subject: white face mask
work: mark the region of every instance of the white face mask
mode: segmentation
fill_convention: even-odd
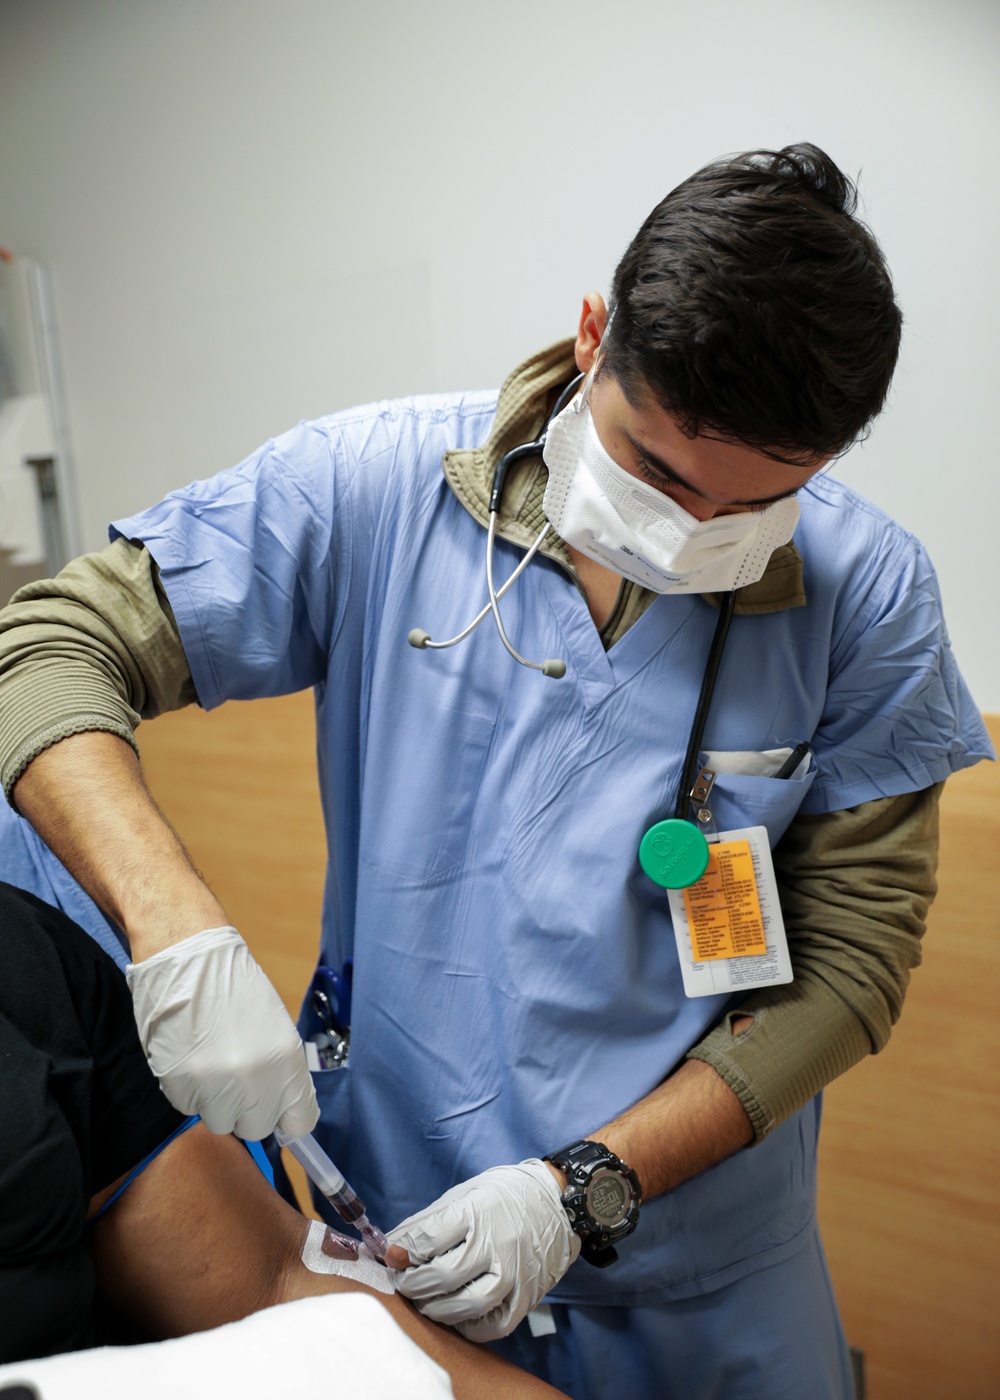
[[[791,496],[759,512],[749,511],[698,521],[661,491],[629,474],[606,452],[598,437],[588,402],[591,380],[589,376],[578,396],[551,422],[542,454],[549,474],[543,503],[545,515],[561,538],[592,560],[657,593],[711,593],[731,590],[759,580],[775,548],[791,540],[801,511]]]

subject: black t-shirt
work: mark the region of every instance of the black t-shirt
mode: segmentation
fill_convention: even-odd
[[[137,1165],[185,1120],[165,1099],[142,1053],[125,978],[108,955],[65,915],[29,894],[0,881],[0,1363],[86,1347],[94,1342],[95,1281],[84,1238],[84,1224],[91,1197]]]

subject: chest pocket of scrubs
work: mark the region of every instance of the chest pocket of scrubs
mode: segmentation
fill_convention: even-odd
[[[727,774],[720,766],[712,793],[711,804],[718,830],[726,830],[761,824],[767,828],[772,846],[779,840],[798,811],[816,777],[817,769],[813,759],[811,770],[805,777],[787,779],[741,774]]]
[[[465,856],[483,772],[496,718],[442,707],[423,710],[418,718],[398,713],[383,718],[369,730],[365,771],[364,816],[361,837],[361,858],[367,865],[414,885],[440,883],[456,872]]]

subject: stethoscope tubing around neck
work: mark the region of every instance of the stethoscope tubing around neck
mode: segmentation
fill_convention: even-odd
[[[499,601],[536,555],[551,527],[547,521],[523,558],[501,588],[495,590],[493,575],[493,551],[501,499],[507,471],[514,462],[529,456],[536,456],[544,449],[549,426],[570,401],[585,375],[579,374],[563,388],[538,437],[530,442],[522,444],[502,456],[494,472],[489,503],[489,518],[486,549],[486,575],[489,601],[469,625],[454,637],[443,641],[434,641],[424,629],[414,627],[408,634],[408,643],[418,649],[444,649],[457,644],[470,635],[491,612],[501,641],[512,658],[525,667],[542,671],[544,675],[554,678],[564,677],[566,670],[565,662],[558,658],[551,658],[539,663],[533,662],[518,653],[508,639],[499,608]]]
[[[571,400],[578,387],[586,376],[581,372],[569,382],[560,393],[554,407],[547,417],[540,435],[534,440],[516,447],[504,455],[498,463],[494,473],[489,504],[489,512],[491,516],[498,513],[507,471],[514,462],[528,456],[538,455],[544,449],[549,427]]]
[[[687,820],[693,786],[699,769],[699,756],[721,662],[735,607],[736,597],[735,591],[730,591],[723,596],[690,734],[674,811],[675,819]]]

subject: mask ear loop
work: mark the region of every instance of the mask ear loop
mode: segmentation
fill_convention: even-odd
[[[599,358],[595,358],[594,363],[586,375],[579,393],[573,402],[572,406],[575,413],[579,413],[588,405],[591,389],[595,379]]]
[[[573,407],[578,414],[588,402],[591,390],[596,379],[597,372],[617,311],[617,304],[609,316],[595,354],[594,362],[586,375],[577,400]]]

